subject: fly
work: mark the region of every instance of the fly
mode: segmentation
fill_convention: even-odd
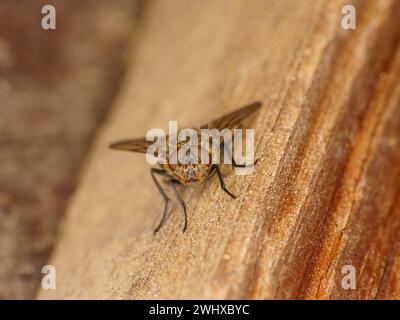
[[[186,205],[176,187],[178,185],[185,185],[202,182],[216,173],[218,177],[222,190],[226,192],[231,198],[235,199],[237,197],[229,191],[226,186],[220,168],[220,164],[213,164],[211,160],[211,148],[205,148],[199,144],[197,145],[187,145],[187,141],[182,142],[178,142],[176,151],[170,154],[167,149],[167,157],[165,163],[158,163],[159,168],[151,168],[150,172],[153,180],[164,200],[164,208],[161,220],[154,231],[154,235],[158,232],[164,223],[167,215],[168,205],[170,200],[167,194],[156,177],[157,176],[168,178],[168,183],[175,194],[183,210],[184,216],[184,225],[183,232],[187,227],[187,212]],[[259,102],[254,102],[214,120],[196,130],[200,137],[200,129],[234,129],[240,127],[243,121],[252,114],[259,110],[262,104]],[[146,140],[146,138],[133,139],[118,141],[109,145],[112,149],[129,151],[141,153],[146,153],[152,142]],[[232,156],[232,166],[242,168],[247,166],[243,164],[237,164]],[[179,156],[179,150],[185,146],[185,153],[183,158]],[[205,156],[210,161],[198,161]],[[221,147],[224,142],[220,141]]]

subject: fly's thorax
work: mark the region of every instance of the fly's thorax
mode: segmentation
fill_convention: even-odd
[[[190,183],[201,182],[208,176],[211,167],[212,159],[211,152],[206,148],[200,144],[192,145],[185,143],[179,143],[175,151],[170,152],[167,163],[163,166],[171,175],[182,183],[186,184]]]

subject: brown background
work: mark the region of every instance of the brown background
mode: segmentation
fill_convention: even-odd
[[[3,40],[2,68],[8,73],[1,92],[6,92],[6,107],[15,99],[16,108],[8,107],[0,127],[6,138],[1,153],[1,200],[2,211],[0,243],[1,253],[1,290],[3,297],[32,297],[41,275],[40,268],[47,261],[57,269],[57,290],[39,290],[37,298],[258,298],[358,298],[400,298],[400,82],[400,1],[352,1],[357,10],[357,30],[341,29],[341,8],[347,1],[276,0],[232,1],[148,1],[144,6],[129,2],[90,2],[79,10],[77,2],[57,1],[58,25],[54,34],[31,28],[28,38],[22,31],[17,46],[27,45],[31,50],[12,49],[11,40]],[[113,152],[106,147],[114,139],[143,136],[150,127],[167,128],[168,120],[176,120],[183,125],[199,124],[255,100],[262,100],[263,107],[254,125],[256,132],[256,156],[260,160],[253,175],[240,177],[225,171],[227,187],[240,196],[234,202],[221,190],[215,178],[198,187],[182,190],[188,205],[189,223],[187,233],[182,233],[182,213],[179,205],[173,204],[168,222],[154,238],[152,231],[160,219],[163,202],[152,182],[144,155]],[[353,265],[358,273],[356,290],[342,290],[342,266]],[[78,186],[70,200],[50,258],[49,254],[60,219],[74,185]],[[94,133],[109,106],[113,107],[100,131]],[[35,30],[45,49],[33,42]],[[84,157],[85,163],[77,184],[78,171]],[[1,30],[11,30],[14,20]],[[10,33],[4,32],[0,39],[9,39]],[[90,139],[95,136],[94,144],[90,148]]]
[[[126,55],[127,39],[133,30],[138,14],[136,2],[126,0],[102,1],[19,1],[7,0],[0,3],[0,165],[0,298],[33,298],[41,279],[41,267],[45,264],[54,242],[59,222],[65,210],[69,198],[76,184],[80,168],[97,127],[103,120],[117,90],[123,73],[123,66]],[[57,29],[46,31],[41,28],[41,7],[46,4],[55,5],[57,14]]]

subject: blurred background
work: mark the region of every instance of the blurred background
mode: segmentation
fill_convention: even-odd
[[[341,16],[346,0],[306,1],[286,0],[231,1],[73,0],[0,0],[0,299],[33,299],[40,285],[42,267],[50,261],[57,267],[60,290],[42,290],[39,298],[220,298],[398,298],[399,289],[399,183],[400,179],[398,138],[400,109],[398,84],[400,30],[398,17],[400,0],[351,1],[358,11],[356,31],[342,29]],[[246,196],[235,203],[219,192],[217,180],[204,189],[204,200],[192,202],[191,220],[192,232],[180,237],[181,210],[170,222],[172,233],[165,232],[158,241],[152,241],[152,231],[159,218],[162,204],[141,157],[129,157],[107,151],[107,143],[151,127],[164,127],[172,115],[179,121],[190,118],[189,127],[255,100],[262,100],[265,107],[255,127],[260,128],[257,148],[261,166],[250,180],[235,178],[236,190],[246,190]],[[358,291],[342,291],[342,265],[350,265],[362,271],[357,281]],[[56,30],[44,30],[42,8],[45,4],[56,7]],[[99,137],[92,151],[90,165],[84,164],[95,137]],[[69,219],[64,228],[63,219],[67,210]],[[111,115],[111,105],[121,109]],[[76,211],[67,208],[71,203],[76,204]],[[87,166],[85,179],[78,180]]]
[[[105,117],[123,76],[129,41],[140,25],[144,9],[144,2],[128,0],[62,0],[56,1],[22,0],[1,0],[0,6],[0,220],[0,299],[25,299],[34,297],[42,275],[39,271],[47,261],[69,199],[77,183],[79,172],[96,131]],[[45,4],[55,5],[56,9],[56,30],[44,30],[41,26],[42,15],[41,10]]]

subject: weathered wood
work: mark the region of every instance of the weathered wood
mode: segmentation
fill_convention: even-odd
[[[349,1],[259,1],[240,1],[158,1],[149,8],[141,41],[136,44],[129,75],[115,104],[113,113],[100,135],[87,163],[87,168],[67,215],[57,247],[50,262],[57,268],[57,290],[39,291],[39,298],[383,298],[400,298],[400,138],[400,59],[399,44],[400,34],[400,1],[353,1],[357,11],[357,30],[341,29],[341,7]],[[184,124],[201,123],[254,100],[262,100],[264,105],[255,123],[257,142],[256,156],[260,160],[253,175],[240,177],[230,174],[226,179],[228,187],[240,197],[234,201],[221,190],[216,178],[199,188],[183,192],[188,203],[189,223],[187,233],[182,233],[182,213],[179,205],[175,205],[166,224],[155,237],[152,232],[160,217],[163,203],[152,183],[144,156],[110,151],[106,146],[114,139],[144,135],[150,127],[166,128],[168,121],[175,119]],[[345,290],[341,287],[342,269],[346,264],[356,267],[356,290]]]

